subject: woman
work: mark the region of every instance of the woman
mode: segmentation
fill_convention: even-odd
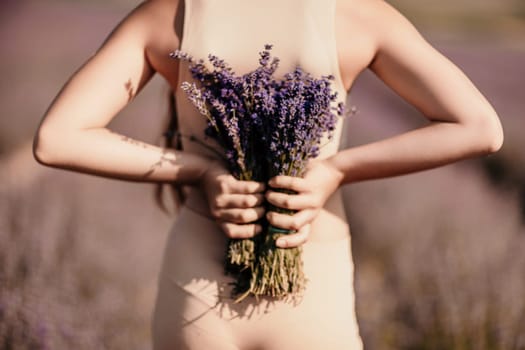
[[[126,180],[171,183],[190,188],[167,242],[153,324],[154,349],[362,349],[355,315],[350,234],[343,209],[340,187],[349,183],[404,174],[435,167],[469,157],[493,153],[501,147],[503,136],[498,118],[491,106],[460,70],[430,46],[404,17],[382,0],[268,0],[256,4],[245,0],[151,0],[143,3],[124,19],[98,51],[68,82],[48,110],[35,137],[34,153],[37,160],[46,165]],[[205,121],[180,92],[180,82],[191,79],[186,66],[170,58],[169,53],[178,48],[198,58],[213,53],[226,60],[239,74],[253,69],[257,62],[257,53],[267,43],[275,45],[272,53],[281,59],[280,74],[299,65],[314,75],[334,74],[334,87],[342,101],[360,72],[368,68],[400,95],[422,112],[431,121],[427,126],[374,143],[338,151],[341,128],[339,123],[334,139],[310,165],[304,179],[277,176],[266,184],[235,180],[206,147],[182,137],[183,150],[168,149],[138,142],[110,131],[106,127],[113,117],[136,95],[155,73],[161,74],[175,92],[180,135],[202,136]],[[250,238],[262,229],[253,223],[264,215],[273,226],[298,231],[277,241],[280,247],[303,246],[304,269],[309,281],[301,301],[295,304],[272,300],[246,300],[238,305],[228,299],[229,279],[223,273],[222,262],[226,238]],[[293,217],[263,210],[264,200],[278,207],[297,210]],[[276,193],[275,188],[294,190],[296,194]]]

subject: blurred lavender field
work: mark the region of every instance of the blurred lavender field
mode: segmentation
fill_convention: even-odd
[[[367,349],[525,349],[525,140],[521,134],[525,124],[522,114],[525,68],[525,5],[522,0],[502,0],[497,2],[392,0],[419,27],[427,38],[466,72],[497,109],[502,119],[506,135],[505,145],[499,154],[409,176],[350,185],[345,189],[355,257],[358,317]],[[116,181],[41,167],[32,160],[30,143],[41,116],[66,79],[94,51],[119,19],[138,2],[130,0],[84,1],[5,1],[0,4],[1,73],[0,106],[3,115],[0,121],[0,349],[150,349],[149,323],[156,287],[155,282],[164,240],[175,215],[163,214],[153,202],[153,185]],[[359,112],[347,122],[347,145],[353,146],[395,134],[423,124],[417,112],[388,90],[371,74],[365,73],[351,91],[350,100]],[[158,78],[111,124],[111,128],[128,136],[158,144],[165,122],[167,89]]]

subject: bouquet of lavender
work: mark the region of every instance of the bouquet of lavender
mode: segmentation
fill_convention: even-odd
[[[275,175],[303,176],[309,160],[318,156],[323,138],[331,139],[338,115],[342,115],[342,104],[331,106],[337,97],[330,87],[332,76],[316,79],[299,67],[285,75],[283,79],[275,79],[274,75],[279,63],[279,59],[270,55],[271,45],[266,45],[259,58],[259,66],[253,71],[241,76],[235,74],[230,66],[216,56],[209,55],[210,70],[202,60],[194,60],[191,56],[179,51],[173,52],[172,57],[187,61],[192,76],[197,83],[183,82],[182,88],[203,116],[207,117],[208,122],[205,134],[215,140],[223,148],[226,160],[233,175],[240,180],[266,181]],[[291,232],[264,224],[263,234],[253,239],[229,240],[226,259],[226,270],[236,276],[236,287],[234,291],[240,300],[248,295],[266,295],[280,298],[299,294],[304,287],[306,280],[302,269],[301,248],[277,248],[274,243],[280,236]],[[293,214],[279,208],[268,209]]]

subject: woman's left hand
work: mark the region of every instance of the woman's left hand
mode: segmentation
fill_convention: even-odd
[[[332,193],[340,186],[343,179],[343,173],[339,170],[327,160],[315,160],[310,162],[304,178],[285,176],[276,176],[269,180],[268,184],[270,188],[266,193],[266,198],[269,203],[280,208],[297,211],[292,215],[271,211],[267,213],[267,218],[270,224],[276,227],[289,230],[296,231],[296,233],[289,234],[279,238],[276,243],[277,247],[284,248],[295,247],[305,243],[308,238],[309,234],[310,223],[314,220]],[[288,190],[296,193],[290,194],[280,192],[277,190]]]

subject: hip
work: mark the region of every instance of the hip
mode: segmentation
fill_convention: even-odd
[[[166,334],[175,334],[169,325],[175,325],[180,339],[185,338],[197,329],[205,333],[212,323],[214,329],[222,328],[221,334],[227,334],[229,339],[240,348],[254,343],[265,349],[300,348],[310,349],[321,348],[333,342],[333,349],[359,348],[360,341],[355,313],[355,301],[353,284],[354,268],[351,251],[351,242],[347,225],[342,224],[337,229],[344,235],[338,239],[311,240],[304,244],[302,255],[307,283],[306,288],[301,298],[295,302],[249,297],[236,304],[231,296],[232,279],[224,274],[223,262],[227,240],[213,221],[183,206],[171,231],[167,242],[160,280],[154,328],[166,329]],[[183,320],[178,323],[172,319]]]

